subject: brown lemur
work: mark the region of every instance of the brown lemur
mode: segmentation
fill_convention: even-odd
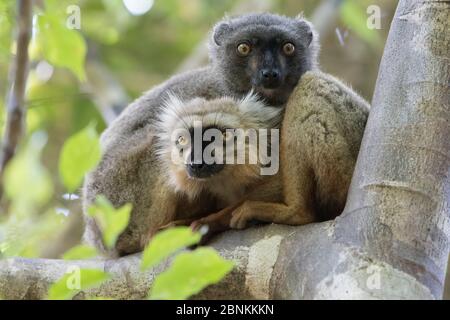
[[[267,177],[241,200],[215,213],[194,221],[174,221],[170,225],[191,224],[195,230],[207,224],[210,228],[209,236],[217,232],[232,228],[242,229],[252,220],[293,225],[300,225],[334,218],[344,210],[347,195],[369,111],[369,104],[352,90],[334,77],[318,71],[309,71],[303,75],[290,97],[285,109],[281,126],[280,143],[280,171],[277,176]]]
[[[311,24],[301,17],[292,18],[271,14],[250,14],[221,21],[214,28],[209,46],[211,62],[208,66],[175,76],[162,84],[150,90],[125,109],[121,114],[102,135],[101,142],[103,155],[100,163],[96,169],[87,175],[83,191],[83,202],[84,212],[95,201],[96,196],[104,194],[116,208],[130,202],[133,206],[129,226],[119,237],[114,250],[106,250],[102,242],[102,235],[95,221],[86,215],[85,240],[108,255],[115,256],[141,251],[146,244],[147,236],[172,219],[160,214],[160,199],[165,198],[169,190],[163,188],[165,175],[156,158],[157,132],[155,122],[170,91],[185,102],[197,97],[213,99],[225,96],[241,99],[252,89],[262,97],[270,105],[283,107],[302,74],[316,67],[318,50],[318,38]],[[176,219],[182,219],[186,213],[193,214],[197,211],[210,212],[209,203],[205,196],[200,202],[193,203],[183,198],[169,204],[175,208]]]
[[[249,199],[272,201],[281,201],[281,179],[277,174],[279,170],[279,128],[282,116],[282,108],[266,106],[259,97],[251,92],[247,97],[238,101],[229,97],[210,100],[198,98],[185,102],[174,96],[169,99],[162,110],[157,124],[158,132],[157,152],[159,163],[165,174],[165,187],[173,191],[171,198],[184,197],[201,205],[203,197],[213,201],[215,208],[207,214],[233,207]],[[165,228],[175,225],[188,225],[196,221],[199,228],[207,221],[201,219],[208,214],[185,216],[183,220],[175,220],[175,211],[168,214],[166,208],[162,207],[164,215],[172,218],[170,222],[160,228]],[[210,223],[209,236],[226,228]]]
[[[213,199],[216,210],[235,205],[248,197],[256,187],[267,184],[269,180],[280,181],[274,177],[279,169],[278,149],[279,145],[279,135],[278,128],[281,122],[282,108],[266,106],[257,95],[251,93],[240,101],[229,97],[210,100],[198,98],[185,102],[174,96],[166,103],[157,123],[159,129],[157,149],[158,159],[165,176],[165,187],[173,191],[172,198],[184,197],[193,202],[203,202],[202,198]],[[206,215],[192,216],[183,221],[194,221]],[[269,193],[270,199],[274,201],[279,199],[275,193]],[[171,212],[172,222],[176,212]]]
[[[278,130],[274,134],[272,129],[278,128],[281,122],[282,109],[265,105],[258,96],[251,92],[245,98],[238,100],[228,97],[209,100],[198,98],[185,102],[172,95],[163,108],[156,124],[158,131],[157,153],[159,162],[166,176],[167,185],[171,186],[175,193],[182,193],[190,199],[197,199],[201,194],[208,193],[216,199],[218,208],[234,204],[238,201],[250,186],[260,183],[263,177],[267,175],[274,175],[278,170],[278,155],[268,154],[272,141],[278,144]],[[259,146],[267,146],[263,151]],[[196,153],[198,162],[194,161]]]

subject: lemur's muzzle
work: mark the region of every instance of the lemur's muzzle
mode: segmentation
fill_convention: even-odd
[[[198,164],[192,163],[186,165],[186,169],[190,177],[194,178],[205,179],[203,178],[208,178],[218,173],[224,168],[224,164],[208,164],[202,162],[202,163]]]
[[[263,87],[267,89],[274,89],[278,88],[281,84],[282,83],[281,74],[279,70],[275,68],[271,69],[264,69],[260,71],[260,81]]]

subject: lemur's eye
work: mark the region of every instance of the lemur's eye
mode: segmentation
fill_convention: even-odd
[[[295,46],[292,43],[288,42],[283,45],[283,51],[286,55],[290,56],[294,54],[295,50]]]
[[[240,43],[237,47],[237,51],[240,56],[246,56],[250,53],[251,49],[250,45],[248,43],[244,42],[242,43]]]
[[[183,145],[183,146],[187,144],[187,139],[183,136],[179,136],[177,140],[177,142],[179,145]]]
[[[234,136],[233,132],[232,132],[228,130],[227,130],[223,132],[223,139],[226,141],[231,140]]]

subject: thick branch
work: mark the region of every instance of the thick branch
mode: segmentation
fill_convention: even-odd
[[[275,225],[256,228],[244,231],[229,232],[219,236],[211,245],[219,250],[222,256],[235,262],[236,266],[233,272],[221,283],[206,290],[196,298],[216,299],[221,298],[231,299],[274,298],[273,294],[281,282],[272,280],[282,277],[273,270],[284,270],[280,267],[276,268],[277,263],[288,261],[302,239],[311,238],[316,229],[323,229],[324,225],[312,225],[299,228]],[[25,259],[21,258],[4,260],[0,260],[0,297],[7,299],[41,299],[45,298],[50,284],[58,280],[70,267],[77,266],[81,268],[97,268],[111,273],[112,279],[100,287],[86,292],[81,292],[74,298],[79,299],[96,296],[103,297],[111,297],[119,299],[141,299],[146,297],[155,276],[169,266],[170,262],[165,263],[150,271],[143,273],[139,272],[140,255],[133,255],[115,260],[68,261],[60,260],[38,259]],[[283,278],[284,286],[288,285],[287,281],[298,284],[302,282],[309,273],[302,273]],[[314,248],[304,248],[304,253],[313,252]],[[297,298],[298,292],[294,292],[291,298]],[[311,246],[315,241],[306,241]]]
[[[28,75],[28,47],[31,35],[32,19],[32,0],[18,0],[18,30],[15,59],[11,67],[15,69],[11,74],[13,75],[11,91],[8,101],[8,106],[6,128],[3,140],[2,150],[0,156],[0,178],[2,177],[5,167],[14,155],[18,144],[24,130],[25,106],[24,102],[25,98],[26,83]],[[2,193],[0,189],[0,198]]]
[[[230,231],[217,237],[211,244],[225,258],[235,262],[235,267],[231,273],[218,284],[207,288],[195,298],[200,299],[326,299],[331,297],[341,299],[349,298],[370,299],[428,299],[433,298],[428,290],[419,284],[411,277],[381,262],[375,261],[361,253],[357,247],[347,247],[336,242],[333,237],[335,227],[333,221],[297,227],[274,225],[256,227],[242,231]],[[115,260],[72,261],[18,258],[0,261],[0,297],[7,299],[44,299],[50,284],[56,281],[75,265],[81,268],[96,268],[109,272],[113,278],[98,288],[80,292],[73,298],[82,299],[93,297],[111,297],[117,299],[142,299],[146,297],[155,277],[170,265],[169,261],[145,273],[139,272],[140,255],[133,255]],[[381,288],[370,291],[362,291],[372,276],[365,270],[376,267],[383,275]],[[347,281],[345,274],[352,272],[359,275],[358,281],[348,284],[341,290],[338,285]],[[382,282],[386,280],[393,281],[388,284]]]

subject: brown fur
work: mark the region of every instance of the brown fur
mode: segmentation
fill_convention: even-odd
[[[259,101],[257,96],[250,94],[246,98],[238,100],[228,97],[209,100],[198,98],[184,102],[173,96],[166,104],[166,107],[162,110],[159,120],[156,125],[159,139],[158,148],[160,163],[164,169],[166,179],[176,192],[182,193],[192,199],[197,197],[203,192],[207,192],[224,201],[239,198],[244,192],[245,188],[261,178],[259,173],[260,165],[256,164],[239,165],[239,164],[228,165],[219,173],[207,179],[192,179],[187,174],[184,162],[174,163],[171,158],[175,142],[170,140],[176,130],[193,128],[194,121],[200,121],[203,127],[246,129],[272,128],[280,125],[281,109],[267,106],[263,102]],[[250,153],[247,145],[246,154]]]
[[[193,223],[195,228],[207,223],[213,232],[233,228],[243,229],[250,220],[255,220],[293,225],[298,225],[335,218],[344,208],[348,190],[355,165],[370,105],[350,89],[335,78],[320,72],[308,72],[302,78],[292,94],[286,107],[281,129],[280,164],[281,174],[267,179],[241,202]]]
[[[165,169],[157,163],[155,136],[160,133],[155,127],[155,122],[168,95],[172,93],[186,101],[196,98],[215,99],[224,96],[242,98],[253,88],[271,104],[282,108],[303,72],[316,68],[319,48],[318,36],[312,25],[301,17],[291,18],[265,13],[267,14],[251,14],[220,21],[212,32],[209,46],[211,62],[208,66],[174,76],[160,85],[150,90],[126,108],[122,113],[102,134],[101,143],[103,154],[100,165],[87,176],[83,190],[83,207],[85,213],[99,195],[104,195],[116,208],[128,203],[133,205],[129,224],[124,232],[119,236],[115,249],[107,250],[102,243],[102,233],[93,219],[86,215],[85,241],[93,245],[107,255],[114,256],[137,252],[143,249],[142,239],[148,237],[163,221],[167,221],[173,214],[173,210],[160,210],[160,200],[168,204],[166,189]],[[257,37],[260,49],[255,47],[250,56],[259,58],[258,68],[251,69],[246,60],[236,54],[235,42]],[[269,65],[263,56],[270,50],[279,45],[272,41],[278,38],[291,41],[299,49],[294,56],[288,58],[280,54]],[[260,70],[268,67],[281,69],[283,80],[279,88],[275,90],[265,90],[260,80]],[[205,194],[203,203],[187,202],[186,207],[192,206],[195,211],[213,212]],[[289,64],[276,62],[289,60]]]
[[[165,178],[174,193],[185,196],[189,199],[201,199],[204,194],[208,194],[214,197],[216,206],[221,208],[239,203],[248,195],[250,190],[263,183],[266,177],[260,175],[260,164],[225,164],[223,170],[206,179],[199,179],[193,178],[188,175],[184,161],[174,162],[171,157],[175,143],[172,139],[173,133],[180,129],[192,129],[195,121],[201,120],[203,127],[238,129],[268,129],[278,127],[281,119],[281,109],[266,106],[255,96],[249,94],[245,99],[238,101],[231,98],[224,98],[211,100],[199,99],[183,102],[175,98],[167,104],[160,117],[159,125],[160,129],[160,140],[158,153],[161,166],[164,168]],[[244,148],[247,160],[251,151],[247,143]],[[190,157],[190,148],[184,156]],[[257,149],[252,149],[257,154]]]

